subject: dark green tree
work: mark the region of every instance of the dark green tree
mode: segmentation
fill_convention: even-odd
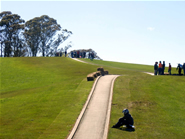
[[[20,35],[22,31],[23,33],[24,27],[24,22],[25,22],[19,15],[15,14],[11,14],[11,12],[2,12],[0,15],[2,17],[0,23],[0,27],[1,41],[2,43],[0,44],[4,45],[4,56],[7,57],[8,57],[15,54],[16,52],[20,51],[19,47],[20,45],[21,47],[22,43]],[[14,55],[17,56],[21,56],[19,55]],[[17,42],[16,44],[14,43]]]

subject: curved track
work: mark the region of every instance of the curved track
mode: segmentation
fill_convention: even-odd
[[[71,133],[68,138],[69,139],[105,139],[107,138],[109,123],[111,107],[113,88],[114,83],[115,79],[120,75],[105,75],[107,76],[102,76],[97,78],[92,89],[87,101],[80,115],[77,120],[75,125]]]

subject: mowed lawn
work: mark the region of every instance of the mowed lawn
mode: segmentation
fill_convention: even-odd
[[[1,91],[0,106],[1,110],[0,117],[1,122],[0,123],[1,130],[0,131],[0,138],[5,139],[12,139],[10,138],[22,139],[31,138],[29,139],[40,138],[66,138],[73,126],[84,104],[94,82],[86,82],[86,75],[97,70],[97,66],[89,65],[83,63],[77,62],[71,59],[67,58],[55,57],[41,58],[1,58]]]
[[[185,138],[185,76],[152,76],[144,73],[142,71],[153,72],[153,66],[140,65],[124,63],[94,60],[92,61],[85,59],[86,62],[90,62],[98,65],[93,65],[81,63],[68,58],[49,58],[0,58],[1,66],[1,124],[0,138],[20,138],[39,138],[62,139],[66,138],[73,126],[85,102],[93,84],[93,82],[86,82],[86,76],[88,73],[96,71],[97,67],[102,66],[112,74],[116,74],[123,75],[116,79],[114,87],[109,133],[108,138],[110,139],[131,138],[145,138],[168,139]],[[133,132],[126,131],[125,128],[117,129],[110,128],[122,115],[122,110],[127,107],[134,118],[136,130]],[[172,72],[176,72],[173,68]]]

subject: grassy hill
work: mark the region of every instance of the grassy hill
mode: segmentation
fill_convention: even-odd
[[[94,82],[86,82],[86,76],[87,74],[96,70],[97,66],[85,65],[81,63],[68,58],[57,58],[1,58],[1,100],[0,98],[1,105],[1,138],[46,138],[46,136],[49,138],[65,138],[68,134],[76,120],[76,119],[84,104]]]
[[[89,62],[95,64],[100,64],[107,68],[111,71],[115,74],[117,73],[123,75],[117,78],[115,82],[113,99],[110,123],[109,134],[108,139],[119,139],[125,137],[131,139],[135,138],[144,139],[152,138],[153,139],[174,139],[185,138],[185,76],[153,76],[140,72],[142,71],[153,72],[153,66],[149,66],[132,64],[123,63],[106,61],[99,61],[95,60],[91,61],[87,59],[83,61]],[[128,108],[134,119],[136,129],[135,132],[129,132],[124,128],[119,129],[115,129],[111,128],[118,120],[122,115],[122,109]],[[173,68],[171,73],[177,73],[177,71]],[[113,71],[117,69],[117,72]],[[166,70],[167,73],[167,67]]]
[[[133,138],[181,138],[185,137],[185,100],[184,102],[185,94],[185,77],[173,76],[151,76],[141,72],[144,71],[153,72],[153,66],[139,65],[105,61],[93,60],[95,61],[85,60],[98,65],[93,65],[81,63],[68,58],[61,57],[33,58],[26,57],[24,58],[0,58],[1,87],[0,90],[1,95],[0,100],[1,115],[0,120],[1,120],[0,124],[1,128],[0,133],[0,138],[4,139],[13,138],[28,138],[32,139],[37,138],[48,138],[53,139],[62,138],[66,138],[73,126],[84,104],[94,82],[86,82],[86,75],[92,72],[96,71],[97,67],[102,66],[112,74],[118,74],[123,75],[118,78],[115,83],[110,125],[110,127],[117,122],[118,118],[122,116],[122,108],[128,107],[135,121],[136,131],[134,132],[128,132],[124,129],[114,129],[110,128],[108,138],[113,139],[122,137]]]

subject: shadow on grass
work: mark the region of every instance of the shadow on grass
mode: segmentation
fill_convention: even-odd
[[[135,128],[131,128],[123,127],[119,127],[121,128],[116,128],[116,129],[129,132],[134,132],[135,130]]]
[[[168,74],[164,74],[164,75],[173,76],[183,76],[183,74],[170,74],[172,75]],[[160,74],[160,76],[161,76],[161,75]]]

